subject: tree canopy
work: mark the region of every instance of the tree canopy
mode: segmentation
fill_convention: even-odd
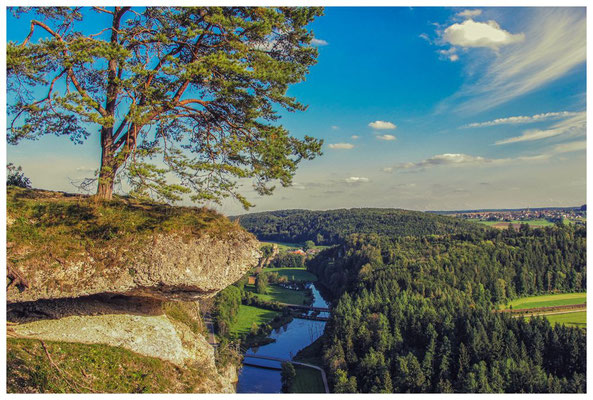
[[[101,157],[97,194],[101,198],[110,200],[115,183],[127,183],[131,195],[177,201],[190,192],[193,201],[220,200],[232,195],[247,208],[251,205],[238,191],[240,178],[251,179],[258,194],[271,194],[276,180],[285,186],[290,185],[299,161],[320,155],[322,142],[308,136],[298,140],[276,122],[280,108],[290,111],[305,110],[306,106],[286,94],[290,85],[303,81],[309,69],[316,61],[317,49],[310,45],[314,35],[306,26],[323,13],[320,7],[161,7],[131,8],[34,7],[12,9],[16,16],[30,18],[30,32],[21,43],[9,42],[7,46],[7,72],[10,91],[8,142],[12,144],[50,134],[69,137],[74,143],[82,143],[92,135],[100,133]]]

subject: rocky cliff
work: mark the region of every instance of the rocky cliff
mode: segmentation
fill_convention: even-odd
[[[48,192],[11,188],[8,193],[7,262],[7,317],[9,324],[9,344],[8,382],[10,391],[65,391],[64,387],[31,384],[34,374],[30,369],[33,359],[26,355],[35,353],[26,340],[42,343],[43,353],[47,353],[48,369],[68,382],[72,371],[62,374],[48,351],[49,343],[63,351],[64,343],[78,343],[77,352],[84,352],[102,346],[133,352],[137,356],[160,360],[181,371],[162,386],[142,386],[149,391],[232,392],[236,371],[230,366],[216,365],[214,350],[207,342],[197,300],[210,297],[237,280],[259,262],[259,244],[255,238],[235,224],[209,210],[163,206],[120,199],[111,203],[94,203],[91,198]],[[74,391],[128,391],[122,385],[102,386],[97,383],[109,379],[109,373],[92,365],[76,368],[91,370],[102,379],[79,378],[86,382],[83,386],[66,385]],[[91,389],[96,385],[93,390],[75,390],[85,386]],[[73,360],[66,358],[61,361],[66,365]],[[111,376],[116,382],[120,376]]]

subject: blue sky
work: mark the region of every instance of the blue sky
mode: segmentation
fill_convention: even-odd
[[[311,135],[325,140],[323,157],[302,163],[291,188],[278,188],[273,196],[258,197],[246,183],[243,192],[257,206],[252,211],[291,208],[393,207],[422,210],[437,210],[581,205],[586,199],[586,161],[585,157],[586,63],[586,16],[584,8],[384,8],[330,7],[312,25],[319,50],[318,62],[305,80],[288,91],[310,107],[306,112],[282,113],[281,123],[296,136]],[[99,164],[96,134],[85,145],[75,146],[65,138],[48,137],[6,148],[8,161],[21,165],[36,187],[59,190],[75,191],[69,180],[91,175]],[[23,41],[29,25],[8,17],[8,40]],[[227,202],[216,208],[227,214],[242,213],[239,203]]]

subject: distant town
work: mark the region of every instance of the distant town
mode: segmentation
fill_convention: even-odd
[[[573,223],[581,225],[586,225],[586,204],[578,207],[561,207],[539,208],[511,209],[466,210],[458,211],[444,211],[432,212],[438,214],[452,216],[482,222],[489,222],[493,224],[502,223],[529,223],[533,225],[542,225],[560,223]]]

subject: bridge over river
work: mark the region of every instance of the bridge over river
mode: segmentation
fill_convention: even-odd
[[[295,365],[311,368],[318,370],[321,374],[322,379],[324,386],[325,392],[329,394],[329,389],[325,372],[322,368],[314,365],[276,357],[260,355],[249,354],[245,354],[244,357],[243,364],[246,365],[262,368],[278,370],[282,370],[283,369],[280,367],[265,366],[244,360],[247,358],[266,360],[280,362],[289,362]]]

